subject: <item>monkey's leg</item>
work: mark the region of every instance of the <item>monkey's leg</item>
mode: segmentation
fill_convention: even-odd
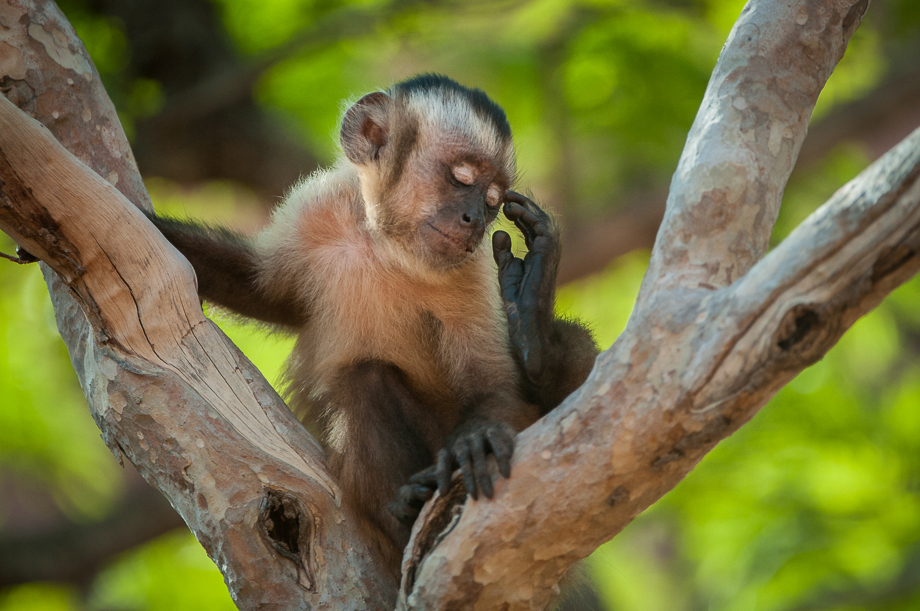
[[[590,332],[579,323],[556,318],[554,310],[556,281],[560,255],[558,227],[549,216],[531,200],[513,191],[508,191],[505,196],[504,213],[523,234],[528,251],[523,260],[511,254],[511,239],[506,232],[494,232],[493,251],[499,270],[500,286],[508,320],[513,355],[522,375],[522,389],[526,398],[540,407],[543,415],[554,408],[585,381],[592,368],[598,351]]]
[[[196,272],[199,295],[204,299],[243,315],[269,323],[295,327],[302,326],[306,321],[305,309],[297,302],[293,292],[281,287],[274,287],[272,291],[265,291],[258,283],[260,264],[258,255],[246,237],[222,227],[213,227],[191,221],[156,216],[148,213],[148,217],[172,244],[189,260]]]
[[[396,498],[399,487],[409,481],[411,476],[432,464],[431,439],[426,439],[426,431],[431,431],[434,415],[430,405],[424,404],[411,389],[403,372],[394,365],[379,361],[365,361],[345,368],[335,379],[330,396],[320,401],[317,407],[326,411],[327,444],[331,449],[330,464],[342,487],[345,502],[363,524],[370,540],[379,550],[383,560],[398,573],[402,551],[408,541],[412,518],[408,524],[399,520],[387,510],[387,504]]]

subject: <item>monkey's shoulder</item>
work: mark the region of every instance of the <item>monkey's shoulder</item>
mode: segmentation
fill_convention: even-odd
[[[333,262],[358,251],[367,251],[369,244],[360,227],[363,210],[360,192],[355,180],[348,173],[341,170],[332,169],[318,172],[294,186],[273,214],[271,223],[259,236],[259,244],[266,252],[273,252],[311,268],[318,264]]]

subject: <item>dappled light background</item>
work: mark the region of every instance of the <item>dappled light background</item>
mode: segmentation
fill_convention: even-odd
[[[126,128],[157,211],[199,217],[252,232],[264,223],[288,184],[335,158],[341,102],[419,72],[439,72],[484,89],[506,109],[515,134],[521,188],[554,211],[566,228],[565,252],[587,263],[566,273],[556,307],[591,324],[601,347],[609,347],[626,323],[646,267],[663,196],[724,39],[744,3],[734,0],[356,1],[348,4],[319,0],[68,0],[60,2],[96,62]],[[587,564],[596,593],[572,608],[626,611],[920,610],[920,281],[913,279],[852,328],[824,360],[801,373],[748,425],[714,449],[680,485],[592,556]],[[99,438],[59,337],[39,269],[0,261],[0,611],[234,609],[220,574],[191,535],[163,510],[131,467],[121,468]],[[920,5],[914,0],[875,0],[818,104],[803,155],[786,193],[774,245],[843,184],[920,122]],[[292,340],[211,310],[212,316],[277,387]],[[622,234],[632,240],[618,251],[605,236]],[[0,233],[0,251],[10,253],[16,245]]]

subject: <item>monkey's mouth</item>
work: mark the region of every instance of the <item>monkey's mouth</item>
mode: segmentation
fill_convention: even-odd
[[[458,251],[463,254],[462,256],[473,253],[482,237],[481,231],[479,237],[470,233],[466,235],[453,235],[435,226],[432,222],[428,222],[427,226],[439,235],[447,245],[449,250]]]

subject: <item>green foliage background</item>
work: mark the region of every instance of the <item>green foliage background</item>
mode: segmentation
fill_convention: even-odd
[[[920,308],[920,281],[905,285],[855,326],[829,355],[786,387],[752,422],[713,451],[682,484],[591,557],[589,566],[601,599],[610,610],[665,610],[920,609]],[[532,2],[430,3],[399,12],[372,31],[293,55],[270,70],[260,82],[257,96],[327,161],[333,159],[340,101],[417,72],[438,71],[487,90],[506,108],[515,131],[523,184],[540,193],[564,181],[571,185],[571,218],[588,218],[608,208],[611,194],[668,180],[721,46],[743,3],[732,0],[540,0]],[[55,503],[75,521],[101,520],[121,493],[118,466],[98,437],[57,332],[39,270],[0,263],[0,480],[35,481],[50,490]],[[0,610],[233,609],[219,574],[189,533],[176,532],[140,547],[114,562],[86,591],[40,582],[0,591]],[[873,88],[887,69],[892,47],[917,35],[920,14],[911,0],[884,3],[887,20],[866,20],[819,102],[816,116]],[[229,34],[243,55],[259,57],[343,6],[323,0],[215,0]],[[562,288],[558,309],[591,323],[602,347],[609,346],[626,324],[649,254],[634,253],[612,263],[604,273]],[[127,127],[163,104],[157,83],[123,78],[125,39],[117,21],[93,15],[77,1],[62,3],[104,76]],[[868,162],[858,146],[844,146],[788,188],[776,233],[776,242]],[[252,217],[252,198],[231,184],[210,184],[191,191],[158,179],[148,182],[157,209],[211,218]],[[231,321],[219,322],[271,381],[277,380],[291,341]],[[347,3],[348,11],[385,10],[384,0]],[[0,233],[0,251],[11,252],[15,245]]]

